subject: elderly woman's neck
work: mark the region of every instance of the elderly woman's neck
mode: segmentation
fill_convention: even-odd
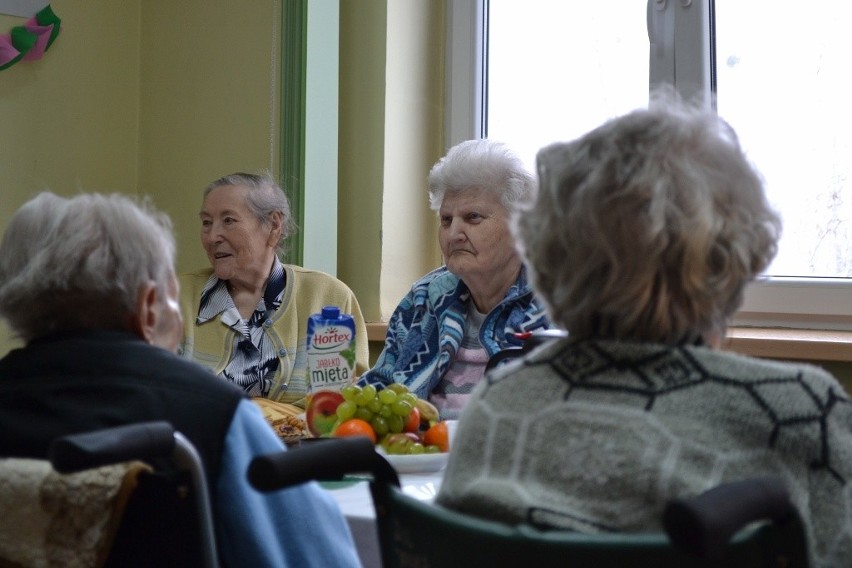
[[[521,267],[521,260],[516,260],[503,266],[500,271],[479,277],[467,277],[463,279],[471,294],[471,298],[480,313],[487,314],[503,300],[511,287],[517,280]]]
[[[269,267],[265,272],[248,273],[242,274],[237,278],[232,278],[226,281],[226,287],[235,305],[241,316],[245,319],[250,318],[265,290],[269,277],[274,258],[269,261]]]

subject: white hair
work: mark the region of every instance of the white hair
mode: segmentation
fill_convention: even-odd
[[[516,203],[528,199],[534,190],[534,178],[524,165],[522,160],[505,144],[487,139],[477,139],[462,142],[451,148],[446,155],[433,166],[428,177],[430,206],[432,210],[439,211],[447,191],[458,192],[470,189],[478,189],[487,191],[498,197],[505,208],[510,211]]]
[[[138,295],[145,284],[152,281],[164,295],[174,275],[175,245],[170,219],[164,214],[156,211],[145,201],[137,203],[127,196],[118,195],[82,194],[67,199],[45,191],[24,204],[12,218],[0,244],[0,315],[8,321],[15,334],[26,341],[58,331],[80,328],[127,328],[131,314],[135,314]]]

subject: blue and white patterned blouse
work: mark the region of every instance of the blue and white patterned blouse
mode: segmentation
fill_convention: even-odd
[[[269,314],[280,307],[286,283],[285,273],[281,262],[276,257],[263,295],[259,300],[254,312],[248,321],[242,319],[227,288],[226,281],[218,279],[213,273],[203,288],[196,323],[201,324],[223,313],[221,321],[237,333],[232,348],[230,360],[220,376],[236,384],[250,396],[265,396],[269,391],[280,362],[276,348],[263,331],[270,321]]]

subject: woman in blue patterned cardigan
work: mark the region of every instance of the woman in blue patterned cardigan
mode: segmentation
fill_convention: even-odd
[[[380,387],[395,382],[404,384],[421,398],[428,399],[439,408],[442,418],[455,418],[465,403],[474,385],[481,380],[488,358],[502,349],[522,344],[515,334],[548,327],[548,321],[542,305],[535,298],[508,227],[508,218],[515,204],[531,196],[534,180],[519,158],[503,144],[488,140],[471,140],[456,145],[431,170],[429,176],[429,196],[431,208],[437,212],[440,220],[439,240],[445,264],[417,281],[392,314],[383,350],[375,366],[360,378],[360,384],[372,383]]]

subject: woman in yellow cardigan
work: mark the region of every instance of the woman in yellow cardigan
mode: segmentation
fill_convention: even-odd
[[[356,327],[356,376],[364,372],[369,364],[366,326],[356,296],[344,283],[325,273],[282,263],[279,257],[287,237],[294,232],[288,197],[270,176],[234,172],[213,182],[204,191],[201,213],[201,241],[212,267],[180,276],[181,303],[185,324],[181,353],[213,370],[219,376],[234,383],[251,396],[302,405],[306,392],[306,346],[308,317],[328,305],[339,306],[341,313],[352,314]]]

